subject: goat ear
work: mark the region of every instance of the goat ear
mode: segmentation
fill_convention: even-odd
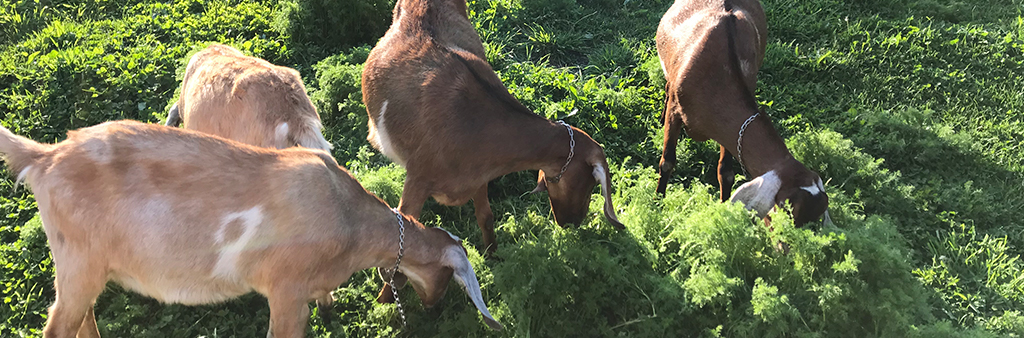
[[[836,226],[835,225],[832,221],[827,210],[823,213],[822,219],[822,223],[823,227],[833,228]]]
[[[774,207],[775,201],[775,197],[781,186],[781,181],[774,171],[770,171],[739,187],[730,199],[731,202],[739,202],[743,204],[747,210],[755,210],[759,217],[765,217],[770,210]]]
[[[538,193],[540,192],[547,191],[546,180],[545,176],[543,172],[544,171],[539,171],[538,176],[538,182],[536,187],[529,193],[532,194]]]
[[[599,161],[592,166],[594,167],[592,174],[601,187],[603,197],[605,201],[604,206],[604,213],[609,222],[617,229],[624,229],[624,225],[617,219],[612,201],[610,182],[611,180],[610,173],[607,169],[603,161]]]
[[[446,253],[444,265],[453,269],[453,276],[471,299],[473,303],[481,313],[487,325],[494,330],[502,330],[503,326],[493,318],[489,312],[483,299],[479,284],[472,266],[463,248],[454,246],[450,246]]]

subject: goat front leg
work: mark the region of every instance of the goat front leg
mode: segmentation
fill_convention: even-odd
[[[673,114],[667,107],[665,112],[663,152],[659,165],[660,173],[657,189],[657,193],[664,196],[666,192],[668,183],[672,175],[677,160],[676,155],[676,147],[681,133],[682,121],[678,114]]]
[[[731,190],[734,184],[735,178],[734,163],[733,158],[724,146],[720,146],[720,157],[718,167],[718,179],[720,186],[720,197],[722,202],[728,201],[731,195]]]
[[[486,182],[474,195],[473,199],[475,215],[482,234],[483,244],[487,256],[491,256],[495,252],[497,247],[494,226],[495,219],[488,199],[488,188]]]
[[[270,311],[270,321],[267,338],[301,338],[305,337],[306,328],[310,314],[308,304],[309,300],[305,297],[300,296],[298,290],[283,288],[267,295]]]

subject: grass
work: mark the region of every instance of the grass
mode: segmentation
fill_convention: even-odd
[[[409,324],[401,328],[394,306],[373,303],[380,282],[372,270],[359,272],[335,292],[339,300],[330,313],[312,315],[310,336],[747,336],[909,337],[1024,336],[1024,220],[1024,4],[1019,0],[765,0],[770,39],[757,95],[796,157],[826,178],[835,228],[795,229],[784,212],[773,216],[776,231],[769,232],[739,207],[717,202],[714,176],[717,144],[681,140],[678,168],[665,198],[654,195],[661,141],[660,113],[664,85],[653,41],[656,26],[671,0],[470,0],[470,17],[485,43],[488,59],[513,94],[538,114],[579,126],[605,146],[614,177],[616,206],[627,231],[613,231],[600,214],[602,198],[595,193],[590,220],[579,228],[561,229],[552,221],[544,195],[521,195],[532,188],[535,172],[514,173],[493,181],[489,189],[496,218],[500,260],[484,260],[473,246],[468,249],[490,309],[507,331],[489,332],[466,297],[454,287],[437,307],[425,310],[410,290],[402,293]],[[405,172],[368,146],[359,79],[367,53],[386,27],[394,1],[367,2],[191,0],[166,3],[149,0],[35,0],[0,3],[0,122],[14,131],[48,143],[64,139],[65,131],[121,117],[159,123],[174,98],[187,57],[210,42],[229,43],[250,54],[299,69],[322,117],[336,158],[353,172],[364,186],[396,206]],[[52,297],[52,266],[31,193],[5,178],[0,185],[0,336],[39,336]],[[101,333],[108,336],[157,337],[247,337],[265,334],[269,314],[264,298],[254,294],[221,304],[193,307],[160,304],[111,284],[95,305]],[[428,226],[442,226],[475,245],[480,239],[471,206],[445,207],[430,201],[421,218]],[[790,256],[775,252],[774,242],[792,243]]]

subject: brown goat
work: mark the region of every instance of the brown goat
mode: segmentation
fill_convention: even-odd
[[[490,180],[509,173],[525,170],[539,170],[537,192],[547,190],[556,222],[562,226],[571,223],[579,225],[587,215],[593,187],[599,183],[604,199],[604,213],[610,223],[618,229],[624,228],[616,218],[611,198],[611,177],[604,151],[600,145],[581,130],[556,123],[535,114],[516,100],[508,91],[486,61],[484,46],[469,20],[465,0],[399,0],[394,8],[392,25],[371,52],[365,66],[362,78],[363,99],[369,115],[369,142],[386,156],[408,170],[399,209],[412,217],[419,217],[424,202],[431,196],[444,205],[462,205],[473,199],[476,218],[483,236],[483,245],[490,254],[496,249],[493,214],[488,200],[487,185]],[[378,301],[389,301],[386,284]]]
[[[254,291],[266,296],[270,307],[269,337],[304,337],[309,315],[308,303],[314,300],[321,304],[331,302],[330,293],[357,271],[372,267],[392,267],[399,255],[399,216],[405,224],[404,257],[398,270],[410,280],[425,306],[431,306],[443,297],[452,276],[463,286],[492,329],[502,328],[486,310],[473,269],[459,240],[440,228],[426,228],[412,218],[398,215],[381,200],[367,191],[325,151],[299,148],[280,150],[256,147],[193,131],[120,120],[69,132],[67,140],[56,144],[40,144],[0,127],[0,152],[6,159],[8,167],[32,187],[54,260],[56,297],[43,332],[43,337],[99,337],[92,305],[109,280],[165,303],[204,304],[219,302]]]
[[[763,217],[776,205],[789,201],[793,207],[794,220],[798,226],[827,215],[828,198],[819,176],[794,158],[766,115],[759,111],[754,94],[757,74],[762,63],[766,46],[766,23],[764,10],[758,0],[727,0],[721,1],[677,0],[660,21],[656,39],[658,52],[666,78],[666,103],[664,113],[664,149],[660,164],[660,176],[657,191],[664,194],[676,162],[676,149],[681,127],[685,125],[687,134],[696,141],[711,139],[721,144],[718,172],[722,201],[729,200],[735,174],[731,162],[733,155],[757,178],[739,187],[731,200],[740,201]]]
[[[258,146],[281,149],[298,145],[309,148],[329,151],[333,147],[321,134],[322,124],[316,109],[306,94],[306,90],[297,71],[287,67],[277,66],[259,58],[247,56],[237,49],[225,45],[213,44],[192,56],[186,68],[179,99],[170,109],[165,126],[177,126],[183,123],[185,128],[199,131]]]

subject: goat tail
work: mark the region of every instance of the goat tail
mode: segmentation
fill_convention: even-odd
[[[53,146],[46,144],[42,144],[32,140],[15,134],[8,129],[0,125],[0,154],[6,162],[7,166],[12,172],[17,173],[17,183],[24,180],[32,166],[38,162]]]
[[[307,118],[304,123],[296,128],[294,134],[289,137],[293,143],[306,148],[323,150],[329,153],[334,146],[326,140],[322,133],[322,124],[319,119]]]

